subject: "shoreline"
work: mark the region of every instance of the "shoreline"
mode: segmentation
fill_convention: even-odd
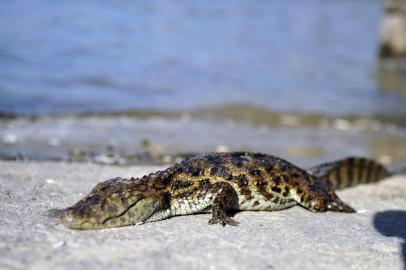
[[[231,103],[227,104],[214,106],[203,106],[196,109],[183,110],[167,109],[135,109],[92,111],[67,111],[42,113],[22,114],[10,112],[4,112],[0,111],[0,121],[27,120],[32,121],[36,121],[44,119],[85,118],[93,117],[100,118],[123,117],[138,119],[160,118],[165,119],[187,119],[192,118],[198,120],[232,120],[238,122],[247,122],[259,125],[263,124],[272,125],[304,126],[315,127],[327,127],[341,129],[343,125],[356,128],[377,130],[375,129],[386,129],[396,127],[401,129],[406,128],[406,121],[402,113],[393,114],[377,113],[370,115],[354,114],[338,114],[334,115],[328,113],[296,111],[279,111],[257,105],[246,103]]]
[[[173,118],[165,118],[154,116],[143,118],[124,116],[113,116],[97,117],[93,116],[79,117],[74,116],[64,117],[43,117],[33,120],[25,118],[0,122],[0,159],[13,160],[27,160],[94,161],[99,163],[131,165],[146,164],[168,164],[196,153],[227,151],[243,151],[260,152],[278,156],[306,166],[350,156],[364,156],[378,160],[386,164],[392,162],[401,164],[406,162],[406,129],[389,125],[384,128],[378,125],[371,129],[366,126],[353,126],[349,122],[338,120],[334,126],[303,126],[290,117],[290,124],[266,124],[249,119],[256,119],[255,115],[248,114],[248,120],[242,118],[234,121],[232,117],[218,118],[211,116],[200,118],[185,115]]]

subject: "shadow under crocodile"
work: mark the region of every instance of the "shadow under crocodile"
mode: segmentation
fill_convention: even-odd
[[[402,239],[402,247],[403,269],[406,270],[406,211],[398,210],[387,210],[389,211],[384,211],[376,213],[373,220],[375,228],[383,235],[389,237],[398,237]]]

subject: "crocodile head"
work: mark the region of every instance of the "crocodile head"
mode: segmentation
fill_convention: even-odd
[[[159,199],[153,189],[138,179],[132,179],[114,178],[101,183],[94,187],[92,191],[85,197],[72,206],[65,209],[60,212],[59,217],[61,223],[70,228],[75,229],[100,229],[130,225],[144,222],[147,219],[153,214],[158,206]]]

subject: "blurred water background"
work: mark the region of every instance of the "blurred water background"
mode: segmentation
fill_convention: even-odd
[[[383,2],[379,0],[356,0],[228,1],[132,1],[16,0],[10,1],[2,0],[0,11],[0,112],[3,116],[0,122],[0,156],[7,158],[67,158],[89,156],[105,162],[126,163],[125,158],[135,153],[147,152],[151,155],[226,150],[250,150],[276,154],[305,164],[350,155],[368,155],[387,162],[406,162],[406,92],[396,85],[387,90],[379,81],[379,62],[377,56],[380,25],[383,13]]]

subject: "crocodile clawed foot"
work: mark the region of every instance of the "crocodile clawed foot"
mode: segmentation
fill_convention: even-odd
[[[235,221],[233,218],[226,216],[222,217],[213,217],[213,218],[209,220],[208,224],[212,225],[215,224],[221,224],[223,226],[228,225],[232,226],[236,226],[239,225],[239,222]]]
[[[355,213],[356,211],[356,210],[352,208],[352,207],[345,203],[340,200],[336,201],[333,201],[328,203],[327,208],[330,211],[342,212],[349,213]]]

